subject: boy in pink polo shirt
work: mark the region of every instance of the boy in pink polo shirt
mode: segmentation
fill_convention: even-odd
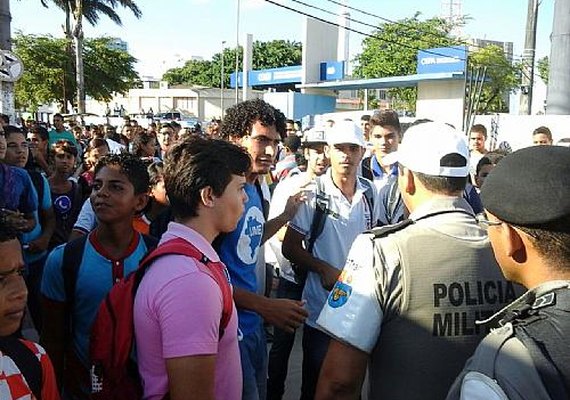
[[[238,345],[238,321],[235,305],[227,327],[221,331],[220,326],[223,309],[223,295],[220,286],[205,271],[199,260],[180,255],[167,255],[160,258],[149,268],[137,291],[134,307],[134,318],[139,371],[143,381],[144,399],[162,399],[168,393],[170,399],[212,399],[237,400],[241,398],[242,384],[240,357]],[[243,212],[246,195],[244,190],[245,174],[251,167],[249,155],[241,148],[224,141],[192,137],[170,149],[165,160],[164,180],[175,221],[170,223],[159,244],[175,238],[181,238],[191,243],[211,261],[216,262],[220,259],[210,243],[221,233],[234,230]]]

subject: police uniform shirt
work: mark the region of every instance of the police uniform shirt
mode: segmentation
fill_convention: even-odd
[[[547,400],[551,399],[537,370],[534,362],[528,350],[520,340],[514,335],[512,322],[508,322],[499,328],[492,331],[481,343],[450,390],[446,400],[502,400],[506,399],[515,400],[522,400],[531,398],[535,400]],[[570,281],[548,281],[528,291],[508,306],[490,318],[486,323],[496,320],[501,320],[512,310],[519,310],[526,304],[531,304],[528,299],[536,299],[532,305],[534,309],[550,305],[556,302],[556,297],[552,297],[552,291],[563,287],[570,291]],[[492,368],[493,377],[486,376],[489,371],[479,371],[480,366]],[[495,352],[488,349],[495,349],[504,339],[504,343]]]
[[[330,197],[329,206],[323,230],[315,242],[313,250],[313,256],[328,263],[334,268],[342,269],[345,264],[348,253],[355,238],[361,233],[372,227],[372,221],[377,221],[379,213],[378,209],[379,201],[373,201],[375,210],[370,210],[364,195],[366,188],[358,179],[355,193],[351,202],[349,202],[332,180],[330,168],[326,173],[321,176],[325,193]],[[310,326],[316,327],[316,320],[327,298],[328,291],[323,288],[318,274],[310,271],[303,292],[303,297],[307,302],[306,306],[309,313],[306,323]],[[306,188],[311,191],[308,195],[307,201],[301,205],[295,217],[290,222],[288,226],[308,238],[316,205],[315,197],[316,185],[312,184]],[[377,199],[377,193],[374,188],[374,198]]]
[[[381,238],[377,244],[381,249],[382,265],[374,265],[375,256],[374,235],[370,233],[364,233],[355,240],[342,273],[330,294],[317,322],[320,327],[335,338],[370,354],[376,345],[381,332],[383,320],[399,314],[404,287],[398,249],[394,241],[389,236]],[[472,215],[472,209],[463,198],[438,198],[425,203],[409,216],[416,224],[424,226],[454,238],[473,240],[485,240],[486,234],[478,225]]]

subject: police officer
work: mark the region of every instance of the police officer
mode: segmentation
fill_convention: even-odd
[[[488,233],[497,260],[505,277],[524,286],[530,290],[503,310],[490,318],[489,322],[500,321],[502,327],[493,331],[481,343],[448,394],[448,399],[566,399],[570,398],[570,347],[568,340],[570,333],[570,149],[556,146],[536,146],[520,150],[504,158],[487,177],[481,192],[488,219]]]
[[[505,282],[497,268],[486,233],[479,225],[470,206],[462,197],[469,171],[469,152],[465,138],[446,124],[427,122],[409,128],[397,152],[387,155],[386,164],[398,163],[398,184],[405,204],[410,213],[410,218],[395,226],[378,228],[359,236],[353,244],[343,271],[330,294],[317,322],[319,326],[333,337],[322,368],[316,399],[358,399],[369,358],[369,399],[443,399],[454,379],[485,333],[474,321],[489,316],[516,297],[514,286]]]

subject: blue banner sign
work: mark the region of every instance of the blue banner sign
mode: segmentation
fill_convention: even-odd
[[[458,46],[456,47],[434,48],[426,50],[419,50],[417,58],[417,73],[420,74],[436,73],[465,72],[467,56],[467,46]]]
[[[261,70],[250,71],[248,76],[249,78],[249,86],[266,86],[289,83],[300,83],[302,75],[302,66],[293,66]],[[231,87],[235,87],[235,72],[230,77],[230,83]],[[240,87],[243,85],[241,71],[238,75],[238,82]]]

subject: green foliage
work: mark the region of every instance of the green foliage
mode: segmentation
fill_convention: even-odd
[[[221,80],[222,52],[215,54],[211,60],[188,60],[183,67],[170,69],[163,75],[163,79],[173,85],[200,85],[210,87],[220,87]],[[255,41],[253,45],[253,56],[252,65],[253,69],[262,69],[298,65],[302,63],[302,50],[301,43],[282,40],[276,40],[268,42]],[[225,48],[223,52],[224,70],[224,86],[229,88],[230,74],[235,71],[236,53],[235,49]],[[242,48],[240,48],[239,57],[239,65],[241,70],[243,53]]]
[[[449,35],[452,25],[440,18],[433,18],[421,21],[419,17],[420,13],[416,13],[413,17],[400,20],[395,23],[383,23],[372,33],[374,37],[367,37],[362,44],[363,52],[356,57],[357,65],[354,70],[355,75],[361,78],[377,78],[415,74],[416,70],[418,49],[424,49],[454,45],[456,41]],[[415,110],[416,94],[416,88],[398,88],[390,90],[390,94],[396,101],[401,103],[404,109]]]
[[[136,4],[136,3],[131,0],[83,0],[82,8],[83,16],[91,25],[95,26],[99,21],[101,14],[106,16],[115,23],[120,26],[122,25],[122,20],[115,10],[116,6],[119,5],[129,10],[138,18],[142,17],[142,13]],[[70,11],[74,14],[76,7],[76,0],[39,0],[44,7],[48,8],[49,3],[53,3],[57,7],[66,12]]]
[[[549,60],[548,56],[545,56],[537,61],[537,66],[538,74],[545,84],[548,84],[549,74]]]
[[[25,35],[18,32],[13,39],[15,53],[23,60],[25,71],[22,77],[15,85],[15,91],[16,103],[18,107],[25,107],[30,110],[36,110],[40,105],[55,102],[63,102],[64,87],[67,92],[75,91],[75,81],[71,69],[74,61],[66,50],[67,40],[53,37],[49,35]],[[92,39],[86,39],[84,48],[85,78],[86,94],[96,100],[109,101],[112,97],[113,92],[123,93],[130,89],[138,79],[134,66],[136,59],[126,52],[109,47],[112,38],[103,37]]]
[[[508,94],[512,92],[520,86],[521,65],[517,64],[513,65],[506,57],[503,50],[499,47],[494,45],[490,45],[469,54],[469,66],[474,69],[487,67],[486,72],[486,78],[481,95],[477,112],[484,114],[492,112],[508,112]]]

